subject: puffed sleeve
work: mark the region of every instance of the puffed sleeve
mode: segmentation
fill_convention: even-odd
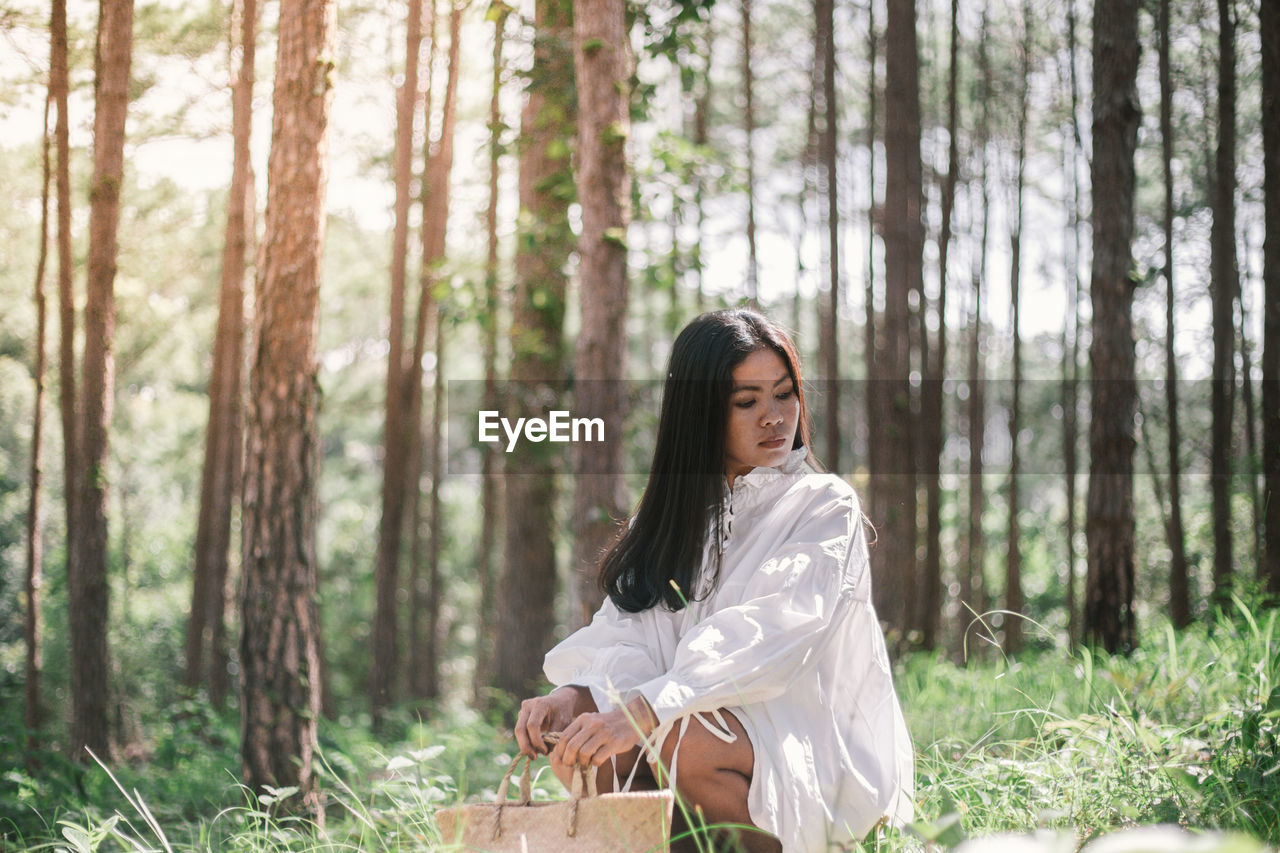
[[[795,529],[749,577],[737,604],[720,609],[702,620],[681,638],[671,667],[638,686],[661,723],[695,712],[764,701],[783,695],[791,682],[809,670],[832,635],[830,629],[842,612],[847,613],[859,573],[866,570],[864,550],[850,547],[859,529],[860,513],[853,490],[825,487],[810,494],[797,511],[802,516]]]
[[[662,672],[661,648],[675,646],[674,625],[669,613],[658,606],[639,613],[623,612],[607,597],[591,622],[549,650],[544,661],[544,672],[550,682],[558,686],[573,684],[589,688],[599,710],[607,711],[615,704],[609,697],[611,693],[626,694],[635,687]]]

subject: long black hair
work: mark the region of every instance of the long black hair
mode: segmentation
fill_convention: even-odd
[[[747,309],[727,309],[699,315],[681,331],[674,343],[665,380],[655,448],[647,485],[630,525],[624,527],[602,560],[600,579],[603,590],[620,609],[634,613],[660,604],[677,611],[696,596],[694,585],[699,576],[708,530],[719,528],[725,483],[724,456],[733,372],[751,353],[765,348],[774,351],[785,364],[799,402],[798,426],[792,449],[808,446],[809,424],[797,351],[787,332],[760,313]],[[714,573],[719,572],[718,551],[713,551]]]

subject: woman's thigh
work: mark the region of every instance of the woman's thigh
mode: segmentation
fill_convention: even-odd
[[[699,775],[729,772],[739,775],[749,782],[754,772],[754,748],[744,727],[735,715],[727,709],[719,709],[720,721],[711,713],[697,714],[704,722],[691,718],[682,737],[681,725],[677,725],[663,743],[660,754],[663,766],[668,771],[675,766],[678,785],[680,775],[687,772]]]

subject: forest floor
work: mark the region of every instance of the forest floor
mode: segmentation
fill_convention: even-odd
[[[1009,661],[989,647],[961,666],[941,654],[911,653],[898,666],[896,681],[917,752],[917,819],[905,830],[889,830],[849,849],[882,850],[950,849],[968,840],[964,850],[1097,850],[1104,835],[1112,852],[1148,850],[1251,851],[1280,847],[1280,610],[1254,610],[1238,602],[1233,611],[1180,632],[1153,622],[1132,655],[1112,657],[1041,645]],[[143,757],[85,769],[72,767],[52,751],[23,752],[17,734],[18,694],[10,693],[0,705],[0,850],[288,851],[442,849],[432,812],[462,799],[490,799],[513,755],[513,743],[501,727],[464,707],[439,708],[426,722],[403,710],[376,738],[359,719],[323,723],[318,771],[327,806],[324,830],[267,815],[279,791],[254,799],[238,783],[237,720],[196,701],[171,710],[171,723]],[[1119,830],[1160,824],[1195,829],[1194,836],[1156,836]],[[535,799],[563,798],[559,784],[545,771],[535,781]],[[1022,833],[1017,841],[1000,842],[1000,833]]]

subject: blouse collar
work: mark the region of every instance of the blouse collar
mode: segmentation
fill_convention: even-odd
[[[746,473],[735,478],[732,491],[735,495],[739,493],[740,489],[756,489],[783,476],[802,473],[806,467],[806,460],[810,450],[805,444],[791,450],[781,464],[775,467],[758,466]],[[725,491],[727,496],[730,491],[726,481]]]

